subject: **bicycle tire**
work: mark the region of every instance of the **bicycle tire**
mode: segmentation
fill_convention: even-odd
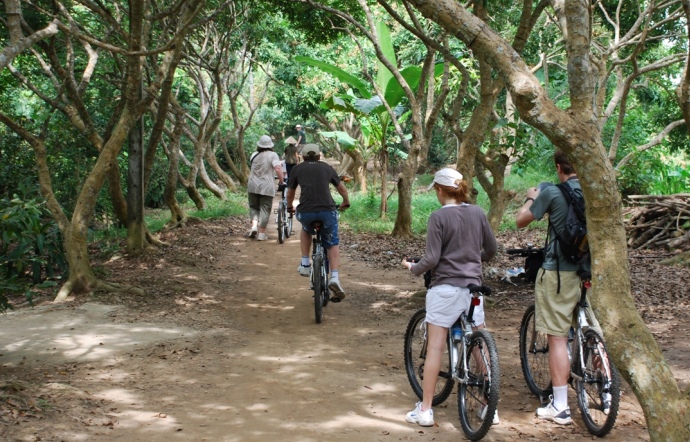
[[[593,329],[587,329],[584,333],[584,342],[576,348],[576,354],[573,360],[575,367],[579,367],[577,375],[582,379],[575,379],[574,385],[577,396],[578,405],[585,425],[590,433],[598,437],[602,437],[608,434],[614,426],[619,409],[621,380],[619,373],[608,355],[604,342],[600,335]],[[604,412],[603,400],[602,395],[606,392],[604,387],[607,383],[610,396],[610,408],[608,413]],[[579,365],[580,351],[583,355],[584,373]],[[607,361],[609,365],[609,370],[604,369]],[[597,359],[603,363],[597,365]],[[610,371],[610,377],[605,373]]]
[[[536,331],[535,326],[535,305],[533,304],[528,307],[523,316],[520,327],[519,338],[519,348],[521,367],[527,385],[530,391],[539,398],[542,403],[545,403],[552,391],[551,380],[548,357],[548,340],[546,334]]]
[[[475,441],[482,439],[491,428],[499,399],[500,383],[500,371],[497,348],[492,335],[486,329],[480,329],[473,332],[468,339],[469,343],[465,357],[469,373],[460,373],[460,379],[466,378],[468,380],[459,382],[458,399],[458,410],[463,431],[468,439]]]
[[[287,239],[288,238],[293,234],[293,216],[287,215],[285,235]]]
[[[285,233],[285,228],[286,224],[285,213],[286,208],[283,202],[281,201],[278,208],[278,239],[280,244],[283,244],[286,238]]]
[[[423,308],[414,313],[408,324],[405,334],[404,353],[404,358],[406,371],[409,383],[416,396],[421,400],[423,395],[422,384],[426,350],[425,343],[426,339],[425,334],[426,329],[423,325],[426,317],[426,310]],[[455,384],[452,378],[452,374],[450,362],[450,355],[446,347],[442,360],[442,365],[437,382],[432,402],[433,406],[441,404],[448,398],[452,391]]]
[[[328,288],[328,276],[329,272],[328,265],[328,261],[325,257],[323,264],[321,272],[322,276],[322,303],[323,307],[327,306],[330,300],[330,292]]]
[[[322,295],[323,291],[322,262],[323,258],[320,254],[315,254],[313,259],[312,268],[313,266],[312,275],[313,281],[314,303],[316,324],[321,324],[323,317],[323,306]]]

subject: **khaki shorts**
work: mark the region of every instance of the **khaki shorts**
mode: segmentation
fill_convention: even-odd
[[[537,331],[550,335],[564,337],[568,336],[570,327],[576,325],[573,319],[575,309],[580,298],[580,280],[576,271],[560,271],[560,293],[557,293],[559,272],[550,270],[539,269],[535,286],[535,324]],[[601,328],[592,310],[591,305],[587,306],[586,314],[591,328],[602,334]],[[590,290],[588,296],[592,295]]]
[[[456,287],[446,284],[431,287],[427,292],[426,297],[426,322],[441,327],[450,328],[460,316],[463,312],[467,312],[470,306],[471,296],[467,288]],[[480,305],[475,307],[473,314],[473,321],[477,327],[485,323],[485,316],[482,296],[481,301]]]

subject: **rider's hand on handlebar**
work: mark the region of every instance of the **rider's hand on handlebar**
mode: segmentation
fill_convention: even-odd
[[[295,208],[292,206],[288,206],[287,209],[288,212],[291,213],[295,213]]]
[[[350,207],[350,203],[348,202],[346,203],[344,202],[340,204],[338,208],[339,211],[342,211]]]
[[[281,192],[285,189],[287,188],[287,184],[283,183],[282,183],[278,185],[278,191]]]

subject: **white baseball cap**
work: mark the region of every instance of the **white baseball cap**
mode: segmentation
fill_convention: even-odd
[[[454,169],[449,168],[445,168],[440,170],[435,174],[433,182],[429,186],[426,190],[431,190],[436,182],[440,185],[458,188],[463,177],[463,175]]]
[[[316,144],[307,144],[302,148],[301,153],[303,157],[315,157],[320,155],[320,149],[318,145]]]

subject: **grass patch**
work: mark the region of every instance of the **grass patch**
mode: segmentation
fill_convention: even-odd
[[[198,210],[189,198],[181,198],[178,193],[178,200],[184,201],[181,205],[187,214],[204,220],[246,215],[248,211],[246,192],[226,192],[226,201],[221,201],[208,190],[199,189],[208,207],[204,210]],[[103,254],[113,253],[121,248],[120,242],[127,237],[127,229],[113,226],[107,229],[89,230],[89,242],[97,242]],[[146,209],[144,220],[150,232],[155,233],[161,231],[170,219],[170,209],[164,209]]]
[[[351,208],[341,214],[341,220],[351,230],[355,232],[370,232],[388,234],[393,230],[398,208],[397,192],[393,194],[389,200],[387,215],[383,220],[380,216],[380,197],[378,188],[364,194],[352,192],[350,196]],[[434,192],[427,192],[426,189],[433,180],[433,175],[426,174],[418,176],[414,185],[412,201],[412,230],[415,235],[425,235],[428,219],[432,212],[439,209],[440,205]],[[515,191],[517,195],[524,195],[528,188],[537,186],[542,181],[556,182],[557,178],[554,173],[550,175],[538,172],[529,171],[518,174],[514,173],[506,177],[506,190]],[[523,198],[517,198],[515,202],[508,205],[499,230],[504,231],[518,230],[515,224],[515,216],[522,204]],[[487,213],[490,207],[490,202],[487,194],[475,179],[475,187],[478,191],[477,203]],[[543,220],[529,224],[528,229],[543,230],[547,229],[548,221]],[[340,201],[337,195],[335,201]]]

